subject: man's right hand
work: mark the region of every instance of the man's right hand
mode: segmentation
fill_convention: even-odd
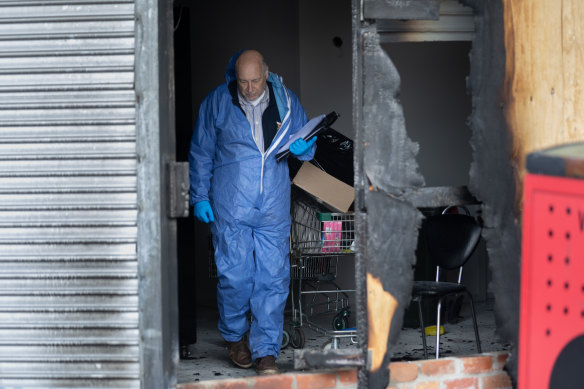
[[[204,200],[199,202],[195,203],[194,208],[194,213],[196,218],[200,221],[205,223],[214,222],[214,216],[209,201]]]
[[[312,148],[318,137],[314,136],[308,141],[303,140],[305,139],[300,138],[294,141],[289,147],[290,152],[295,156],[298,157],[298,156],[302,156],[308,153]]]

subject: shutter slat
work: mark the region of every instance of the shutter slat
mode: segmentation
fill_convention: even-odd
[[[136,95],[134,86],[135,18],[133,0],[0,0],[0,372],[0,387],[120,387],[136,388],[140,386],[137,239],[137,217]]]

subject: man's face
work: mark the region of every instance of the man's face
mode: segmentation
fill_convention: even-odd
[[[238,67],[237,72],[237,83],[239,92],[249,101],[253,101],[260,97],[265,88],[266,82],[268,75],[268,70],[267,68],[263,71],[261,62],[245,62]]]

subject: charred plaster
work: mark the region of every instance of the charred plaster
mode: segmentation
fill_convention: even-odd
[[[383,365],[387,366],[390,362],[391,352],[391,346],[396,344],[403,320],[404,309],[409,305],[413,280],[413,267],[416,262],[415,250],[417,246],[418,232],[422,218],[421,213],[409,202],[393,198],[380,191],[372,191],[367,193],[366,200],[369,210],[375,210],[368,214],[367,230],[368,242],[368,251],[367,268],[369,273],[381,279],[383,289],[391,294],[398,302],[398,306],[391,320],[388,344],[388,350]]]
[[[363,142],[364,134],[361,129],[362,125],[363,86],[362,82],[363,70],[362,41],[362,29],[371,27],[362,24],[362,7],[361,0],[351,0],[352,48],[352,61],[353,75],[352,86],[353,124],[355,131],[354,164],[355,212],[356,246],[355,262],[356,304],[357,331],[362,355],[366,358],[368,351],[368,332],[366,286],[367,265],[365,260],[368,256],[366,227],[367,219],[365,197],[366,180],[363,172]],[[358,372],[358,387],[362,389],[368,387],[368,369],[362,366]]]
[[[404,188],[424,186],[424,180],[418,171],[418,166],[415,158],[419,149],[418,144],[412,141],[407,135],[402,105],[399,100],[400,77],[395,67],[379,43],[379,35],[375,32],[364,33],[364,58],[363,75],[364,93],[363,110],[364,150],[364,170],[367,178],[375,190],[379,190],[400,196]]]
[[[418,166],[415,158],[418,151],[418,145],[407,136],[403,111],[399,98],[400,77],[394,65],[380,46],[378,33],[370,30],[363,34],[363,88],[362,153],[364,178],[360,181],[369,186],[364,188],[366,209],[366,239],[363,243],[366,248],[366,257],[361,258],[366,261],[367,273],[380,280],[384,291],[389,293],[399,303],[391,319],[389,334],[381,368],[370,371],[368,378],[368,388],[379,388],[387,386],[389,379],[388,367],[391,355],[391,345],[395,344],[402,324],[404,311],[410,301],[418,233],[422,217],[418,210],[407,198],[406,193],[411,189],[424,185],[424,180],[418,171]],[[374,308],[374,303],[368,300],[367,305],[370,310]]]
[[[382,281],[383,289],[397,299],[399,305],[393,317],[383,366],[387,366],[391,345],[397,337],[405,308],[409,302],[413,277],[412,270],[421,215],[414,205],[409,195],[425,184],[415,159],[419,146],[408,138],[399,97],[400,79],[396,69],[379,45],[379,40],[373,21],[360,19],[362,15],[359,0],[353,0],[354,60],[354,122],[357,133],[355,164],[356,211],[359,249],[356,270],[359,290],[363,291],[365,274],[369,273]],[[515,179],[511,163],[511,138],[505,121],[503,93],[505,74],[505,61],[503,5],[501,1],[460,0],[475,10],[475,38],[470,56],[471,72],[468,82],[469,92],[472,96],[473,110],[469,121],[473,134],[471,140],[473,156],[470,172],[470,195],[482,202],[484,225],[483,236],[486,241],[493,278],[490,287],[496,297],[496,315],[499,334],[503,340],[516,345],[518,336],[520,233],[515,205]],[[388,371],[374,371],[367,374],[361,369],[359,377],[359,387],[377,388],[387,386]],[[516,378],[517,353],[515,348],[506,367],[512,378]],[[367,327],[366,312],[360,309],[358,325],[362,329]],[[363,308],[369,304],[364,293],[357,294],[358,302]],[[360,333],[361,339],[366,339],[365,334]]]
[[[470,119],[470,126],[473,132],[471,143],[473,151],[473,160],[470,171],[469,188],[473,195],[482,202],[484,225],[483,236],[486,241],[492,278],[490,288],[495,296],[495,314],[499,336],[514,347],[506,367],[515,382],[517,374],[517,352],[519,320],[520,242],[520,229],[518,213],[516,206],[516,183],[511,161],[512,139],[507,126],[504,114],[505,102],[503,93],[505,76],[504,7],[501,1],[463,0],[464,4],[473,7],[475,11],[475,37],[470,55],[471,71],[469,79],[469,90],[472,95],[473,109]]]

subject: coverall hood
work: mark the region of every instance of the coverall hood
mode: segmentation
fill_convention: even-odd
[[[288,98],[288,94],[284,86],[282,77],[272,72],[268,72],[268,77],[267,82],[273,83],[272,85],[280,118],[285,118],[289,109]],[[226,84],[228,85],[232,82],[236,81],[235,65],[238,58],[245,50],[244,48],[233,55],[229,60],[225,75]]]

